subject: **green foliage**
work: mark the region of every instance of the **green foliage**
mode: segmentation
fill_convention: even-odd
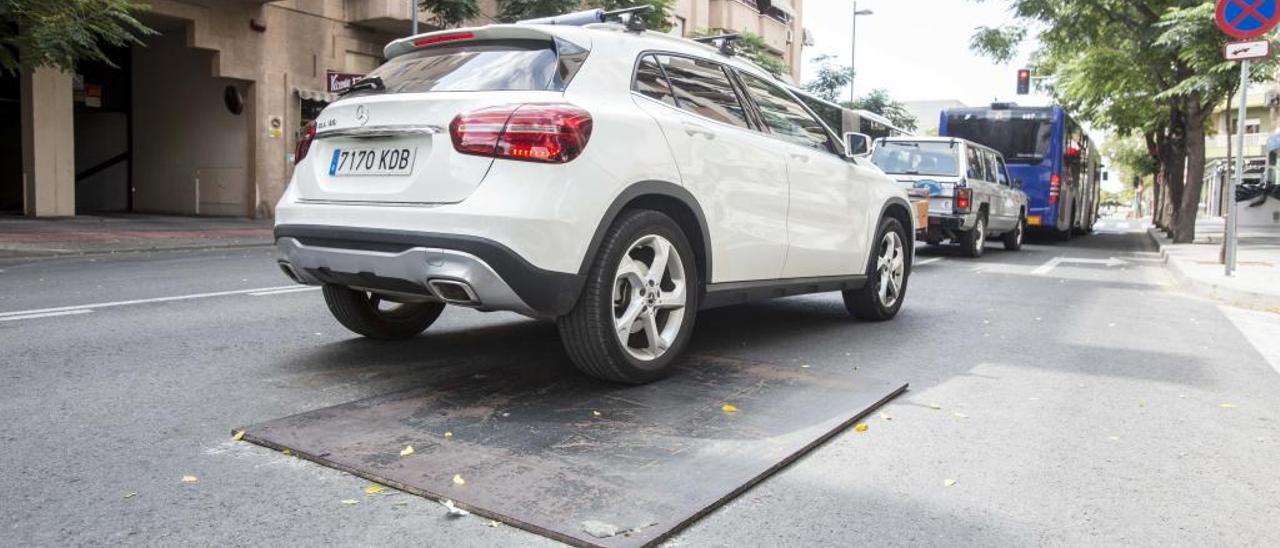
[[[751,61],[776,77],[789,73],[790,69],[786,63],[768,50],[762,37],[756,34],[748,32],[741,32],[741,38],[733,43],[738,55]],[[737,32],[721,29],[702,29],[692,32],[689,37],[700,37],[713,36]]]
[[[804,84],[803,89],[827,101],[838,102],[842,91],[849,86],[855,76],[854,71],[851,67],[843,65],[833,65],[834,56],[824,54],[814,58],[812,62],[818,65],[816,77]]]
[[[851,103],[845,103],[848,108],[859,110],[866,110],[888,118],[895,126],[908,131],[915,131],[918,126],[918,121],[915,116],[910,113],[903,104],[891,98],[886,89],[877,89],[859,98]]]
[[[481,12],[476,0],[418,0],[418,6],[420,10],[428,11],[432,15],[428,22],[434,25],[445,28],[456,26],[465,21],[477,17]]]
[[[580,4],[579,0],[500,0],[497,18],[500,22],[511,23],[521,20],[558,15],[575,11]]]
[[[1118,175],[1125,184],[1131,186],[1129,183],[1134,176],[1145,177],[1156,174],[1159,166],[1150,153],[1145,142],[1140,136],[1132,135],[1124,137],[1116,136],[1103,144],[1102,151],[1112,171]]]
[[[1007,63],[1013,60],[1017,53],[1017,48],[1026,35],[1026,28],[1014,25],[1007,25],[999,27],[979,27],[971,38],[970,45],[971,50],[985,55],[1000,63]]]
[[[154,33],[133,17],[132,13],[144,7],[125,0],[1,0],[0,5],[0,71],[12,74],[21,69],[50,66],[72,71],[80,60],[90,60],[112,65],[102,49],[103,45],[118,47],[138,42],[137,37]]]

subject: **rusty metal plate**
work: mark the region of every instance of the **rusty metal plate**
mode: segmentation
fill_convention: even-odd
[[[452,500],[460,508],[573,545],[618,548],[656,544],[754,485],[905,390],[906,383],[881,381],[857,374],[692,354],[671,378],[638,388],[595,381],[559,366],[542,367],[534,364],[451,380],[420,388],[313,411],[244,428],[246,440],[275,449],[288,449],[304,458],[424,497]],[[399,454],[408,445],[416,451],[405,458]]]

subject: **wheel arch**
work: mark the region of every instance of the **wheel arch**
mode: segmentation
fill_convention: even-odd
[[[914,263],[914,244],[917,227],[912,213],[913,209],[907,200],[896,197],[888,200],[882,207],[881,213],[877,218],[875,226],[872,232],[873,238],[877,237],[880,224],[885,218],[891,217],[898,221],[907,231],[908,242],[904,242],[904,245],[908,244],[911,252],[907,254],[909,266]],[[874,253],[869,247],[868,260],[872,260]],[[873,241],[873,246],[878,244]]]
[[[704,213],[694,196],[681,186],[667,181],[649,180],[632,184],[619,194],[605,211],[591,239],[579,271],[579,275],[586,275],[599,248],[609,228],[623,211],[637,209],[647,209],[661,212],[671,217],[686,234],[694,251],[696,264],[700,279],[699,284],[703,286],[712,280],[713,257],[709,230]]]

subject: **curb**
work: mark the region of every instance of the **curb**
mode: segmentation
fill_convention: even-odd
[[[1170,256],[1170,248],[1174,245],[1165,242],[1158,229],[1150,226],[1147,230],[1148,236],[1157,248],[1160,260],[1171,273],[1181,288],[1195,295],[1237,307],[1272,312],[1280,311],[1280,295],[1244,290],[1225,286],[1221,284],[1201,279],[1187,273],[1179,259]]]
[[[274,247],[275,243],[271,242],[240,242],[221,244],[214,243],[185,245],[169,247],[142,247],[93,250],[45,251],[37,250],[7,249],[0,247],[0,261],[15,260],[48,259],[72,257],[85,257],[139,253],[152,253],[174,251],[235,250]]]

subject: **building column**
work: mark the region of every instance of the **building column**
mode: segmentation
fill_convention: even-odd
[[[27,216],[40,217],[75,216],[75,172],[72,75],[55,68],[41,67],[22,72],[20,84],[24,195],[24,211]]]

